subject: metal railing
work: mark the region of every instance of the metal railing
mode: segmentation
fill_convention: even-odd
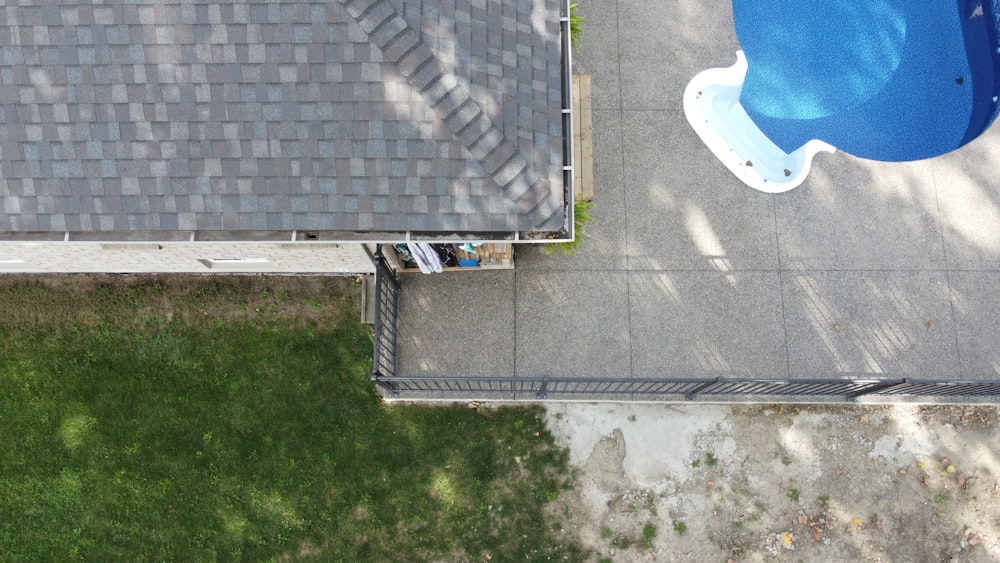
[[[506,400],[522,400],[567,399],[727,401],[850,401],[866,396],[892,401],[908,398],[964,398],[989,402],[1000,402],[1000,381],[947,381],[915,380],[908,378],[885,380],[826,379],[822,380],[786,380],[718,378],[705,379],[686,378],[668,379],[543,377],[493,377],[381,376],[377,374],[373,379],[389,397],[410,398],[433,398],[463,400],[491,399]]]
[[[382,252],[382,245],[377,245],[373,258],[375,266],[375,300],[373,380],[396,376],[397,354],[398,303],[400,288],[399,282],[394,272],[387,262]]]

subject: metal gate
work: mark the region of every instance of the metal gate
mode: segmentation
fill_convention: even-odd
[[[375,271],[374,357],[372,380],[378,381],[384,378],[396,376],[397,352],[398,303],[400,288],[399,281],[382,252],[382,246],[377,244],[374,256]]]

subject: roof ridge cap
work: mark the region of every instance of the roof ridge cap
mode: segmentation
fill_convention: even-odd
[[[540,202],[553,200],[548,181],[535,175],[528,161],[472,97],[470,92],[438,58],[420,37],[420,33],[404,20],[389,0],[338,0],[383,54],[385,62],[394,64],[400,73],[420,94],[448,129],[483,167],[485,171],[501,189],[505,197],[521,210],[543,211],[538,218],[543,224],[558,210],[556,205],[539,206]]]

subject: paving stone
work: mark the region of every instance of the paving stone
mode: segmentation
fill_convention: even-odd
[[[561,272],[518,272],[516,279],[516,374],[522,376],[620,377],[629,372],[629,306],[627,276],[622,272]],[[574,306],[578,302],[601,303],[601,307],[585,308]]]
[[[944,272],[918,271],[795,271],[782,274],[782,285],[790,372],[802,377],[821,378],[827,376],[866,378],[920,377],[929,379],[952,378],[959,370],[959,351],[956,347],[956,327],[947,276]]]

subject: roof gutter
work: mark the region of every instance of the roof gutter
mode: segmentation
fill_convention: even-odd
[[[571,15],[571,0],[563,0],[561,9],[560,28],[562,51],[562,105],[561,110],[563,141],[563,163],[562,167],[566,220],[564,231],[566,235],[564,240],[571,241],[575,239],[574,209],[575,199],[574,171],[573,164],[574,145],[573,143],[574,135],[572,114],[573,110],[572,73]]]

